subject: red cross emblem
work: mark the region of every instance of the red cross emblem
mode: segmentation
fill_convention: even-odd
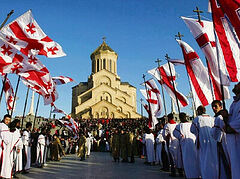
[[[7,38],[9,43],[11,43],[15,45],[17,44],[17,40],[16,42],[12,36],[8,37],[7,35],[6,38]]]
[[[54,55],[56,54],[55,50],[56,51],[59,49],[56,47],[52,48],[51,46],[51,48],[47,48],[48,52],[51,52],[53,56]]]
[[[13,49],[11,47],[6,45],[5,47],[5,43],[1,48],[4,50],[0,51],[5,55],[7,54],[10,55],[13,53],[9,50]]]
[[[38,59],[33,56],[31,56],[28,60],[29,63],[32,64],[37,64]]]
[[[155,99],[152,99],[152,91],[150,90],[148,90],[149,97],[148,102],[152,104],[157,104],[159,102]]]
[[[28,29],[26,29],[26,31],[31,33],[32,34],[33,34],[37,31],[33,30],[35,27],[33,23],[31,25],[30,23],[27,25]]]

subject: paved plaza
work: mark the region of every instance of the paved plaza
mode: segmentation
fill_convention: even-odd
[[[119,163],[112,162],[112,157],[111,159],[110,153],[97,152],[93,152],[89,158],[84,161],[80,161],[75,155],[69,155],[65,157],[59,162],[49,162],[47,166],[43,168],[31,168],[31,173],[24,175],[18,175],[19,178],[24,179],[36,178],[37,179],[52,179],[54,178],[63,179],[67,178],[72,179],[82,179],[80,178],[87,179],[104,178],[104,179],[108,178],[121,179],[141,179],[147,178],[151,179],[155,178],[159,178],[164,179],[171,178],[173,177],[169,177],[169,173],[160,171],[160,167],[158,165],[154,166],[149,166],[144,164],[144,159],[136,158],[135,163],[123,163],[119,162]]]

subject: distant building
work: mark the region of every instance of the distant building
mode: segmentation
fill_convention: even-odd
[[[113,50],[104,42],[91,54],[92,68],[92,74],[88,78],[88,82],[81,82],[76,86],[72,87],[72,116],[75,117],[88,119],[86,118],[138,118],[142,117],[136,112],[136,88],[127,82],[121,82],[120,78],[117,74],[117,60],[118,56],[116,52]]]

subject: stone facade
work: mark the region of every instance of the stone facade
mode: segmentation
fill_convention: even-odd
[[[142,117],[136,112],[136,88],[127,82],[121,82],[120,78],[117,74],[117,61],[118,55],[104,42],[91,54],[92,68],[92,73],[89,77],[87,82],[81,82],[76,86],[72,87],[72,115],[75,119],[75,117],[88,119],[89,118],[138,118]]]

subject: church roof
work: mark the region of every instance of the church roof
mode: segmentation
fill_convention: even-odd
[[[131,87],[133,87],[136,88],[127,82],[121,82],[121,85],[127,85]]]
[[[100,51],[107,51],[107,50],[111,52],[114,52],[117,56],[117,54],[112,48],[107,45],[105,41],[103,41],[103,43],[91,54],[91,58],[96,55],[100,53]]]

